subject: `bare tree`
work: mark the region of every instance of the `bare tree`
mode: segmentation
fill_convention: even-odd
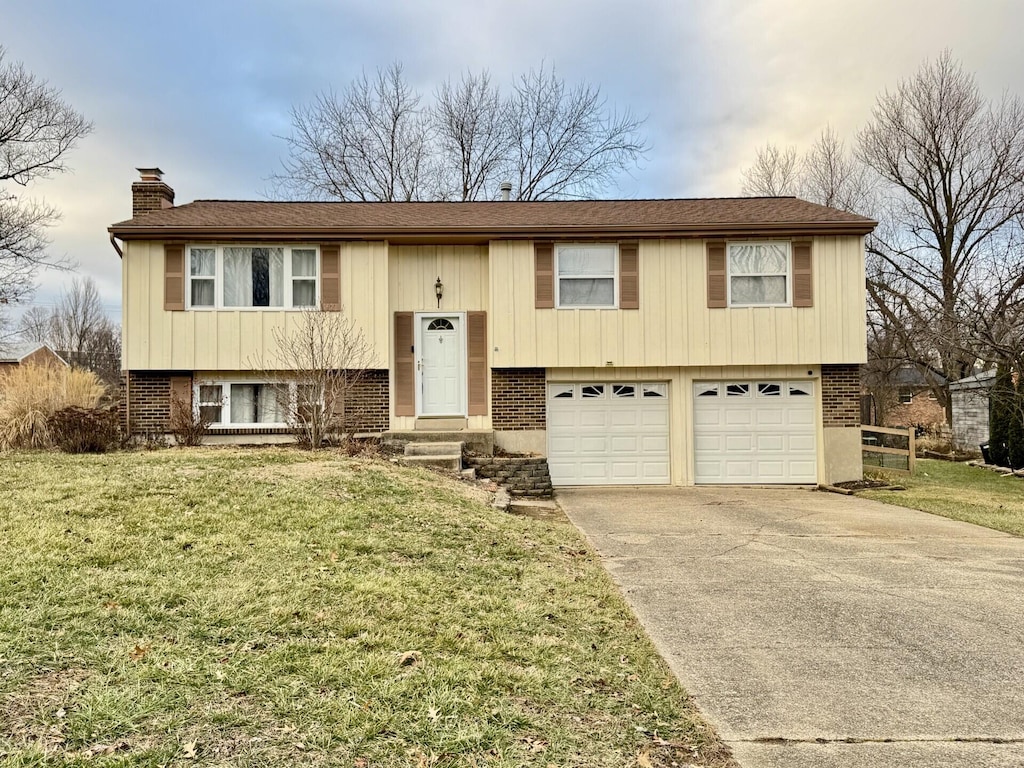
[[[551,70],[542,67],[522,76],[515,85],[510,105],[512,125],[512,181],[517,200],[534,200],[592,197],[622,173],[635,166],[644,155],[647,146],[640,132],[644,121],[625,111],[610,110],[599,88],[585,83],[569,86]]]
[[[795,147],[781,149],[771,142],[758,149],[754,164],[749,168],[742,170],[742,194],[749,196],[787,196],[796,194],[799,184],[800,165]]]
[[[1006,245],[1016,237],[1024,207],[1024,104],[1006,94],[997,103],[985,100],[972,76],[947,51],[934,61],[926,62],[915,76],[881,95],[869,123],[859,134],[858,156],[885,181],[889,226],[879,230],[868,245],[883,267],[876,291],[901,295],[916,328],[928,333],[925,345],[933,349],[943,373],[950,381],[972,374],[980,352],[970,334],[970,317],[984,308],[972,305],[968,285],[983,279],[993,260],[1007,264],[1012,274],[1021,274],[1020,256]],[[1019,292],[1020,283],[1010,280],[1011,293]]]
[[[44,203],[20,197],[9,190],[7,182],[26,188],[30,183],[68,171],[65,156],[92,128],[91,124],[62,99],[59,91],[27,71],[22,64],[5,62],[5,50],[0,46],[0,303],[15,303],[23,300],[33,291],[35,274],[42,266],[64,266],[64,261],[47,254],[48,241],[46,230],[58,220],[58,211]]]
[[[372,345],[355,322],[342,311],[332,312],[304,310],[294,330],[274,329],[273,334],[277,349],[270,359],[258,364],[277,385],[279,402],[287,403],[287,418],[300,442],[311,448],[320,448],[331,435],[338,435],[348,441],[358,427],[360,414],[352,396],[367,372],[376,365],[376,355]]]
[[[537,200],[593,196],[637,164],[647,149],[641,130],[644,120],[609,107],[599,88],[583,83],[570,86],[544,66],[517,79],[508,98],[503,99],[487,73],[466,73],[458,84],[447,82],[437,90],[433,106],[420,110],[421,97],[406,83],[401,65],[396,63],[370,81],[365,75],[353,83],[341,98],[332,93],[321,94],[311,105],[292,108],[293,134],[285,138],[289,152],[281,174],[274,177],[278,193],[323,199],[383,201],[441,199],[473,200],[496,196],[499,181],[511,180],[518,200]]]
[[[745,191],[753,177],[771,179],[755,191],[778,191],[781,180],[812,201],[874,216],[880,225],[867,240],[867,288],[869,303],[869,368],[881,375],[895,363],[893,355],[902,355],[923,372],[937,372],[950,381],[972,374],[977,366],[1012,361],[1024,318],[1021,307],[1024,296],[1024,104],[1008,94],[993,102],[983,97],[974,79],[947,51],[880,97],[852,155],[829,127],[801,160],[796,181],[788,181],[789,155],[770,146],[759,151],[755,167],[745,174]],[[935,395],[950,409],[944,389],[935,386]]]
[[[105,313],[95,281],[90,277],[73,279],[70,288],[63,291],[57,305],[51,310],[33,306],[20,318],[19,329],[21,338],[37,343],[46,343],[65,358],[71,365],[95,372],[108,387],[119,383],[121,346],[120,331]]]
[[[292,108],[292,135],[285,137],[290,155],[283,161],[283,173],[274,177],[281,191],[322,199],[366,201],[409,201],[421,198],[428,139],[428,126],[420,107],[421,98],[405,81],[402,66],[396,63],[385,69],[379,69],[372,81],[364,72],[340,97],[334,92],[321,93],[311,105]]]
[[[37,344],[49,344],[51,337],[51,329],[52,311],[40,306],[32,306],[24,312],[18,322],[18,336],[26,342]]]
[[[478,74],[467,72],[457,84],[447,81],[438,88],[430,115],[437,142],[436,168],[442,179],[438,195],[444,199],[470,201],[494,197],[506,171],[512,138],[508,104],[501,97],[499,89],[491,84],[489,73],[485,70]]]
[[[801,160],[797,195],[823,205],[866,215],[873,215],[877,207],[876,194],[878,181],[874,173],[853,154],[830,126],[826,126],[810,149]]]

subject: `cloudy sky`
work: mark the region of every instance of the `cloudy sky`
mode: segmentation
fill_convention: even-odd
[[[1024,47],[1018,42],[1024,14],[1020,0],[457,0],[245,0],[178,0],[172,3],[101,0],[0,0],[0,40],[9,61],[18,61],[62,90],[65,98],[94,122],[95,130],[69,157],[75,173],[44,182],[29,191],[62,209],[64,218],[53,232],[53,251],[78,261],[80,273],[95,277],[109,313],[119,319],[121,267],[106,234],[107,225],[130,217],[130,186],[137,166],[160,166],[181,203],[202,198],[260,199],[285,149],[279,136],[289,131],[289,109],[332,87],[341,90],[358,74],[400,60],[411,83],[427,95],[444,79],[484,67],[501,84],[545,61],[568,82],[585,81],[601,87],[609,102],[644,116],[651,150],[642,167],[605,193],[605,197],[693,197],[738,195],[741,171],[765,141],[804,147],[830,122],[842,136],[852,136],[869,117],[877,94],[913,73],[922,61],[950,48],[990,96],[1024,92]],[[42,273],[35,303],[49,307],[70,278],[66,273]]]

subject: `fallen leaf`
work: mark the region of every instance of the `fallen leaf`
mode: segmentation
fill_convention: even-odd
[[[131,652],[129,652],[129,657],[134,661],[141,660],[148,652],[151,646],[137,644]]]
[[[55,716],[59,719],[62,719],[66,717],[66,710],[62,707],[55,712]]]
[[[197,755],[197,741],[190,741],[182,743],[182,755],[187,759],[194,759]]]
[[[637,764],[638,768],[653,768],[653,765],[651,761],[649,751],[643,750],[637,754]]]

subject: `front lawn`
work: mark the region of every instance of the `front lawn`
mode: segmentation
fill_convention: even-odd
[[[1003,477],[996,473],[960,463],[935,460],[918,460],[914,476],[893,475],[890,479],[906,487],[906,491],[863,491],[858,495],[888,503],[925,511],[950,518],[969,522],[1017,535],[1024,535],[1024,479],[1013,477]]]
[[[74,457],[46,453],[0,454],[0,764],[12,765],[160,766],[164,765],[491,766],[609,766],[730,765],[724,750],[679,687],[579,535],[567,524],[512,517],[486,507],[482,492],[446,478],[380,461],[286,450],[196,449]]]

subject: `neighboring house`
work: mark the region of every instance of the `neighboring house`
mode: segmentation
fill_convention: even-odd
[[[110,227],[110,234],[123,242],[123,352],[129,420],[137,431],[166,430],[172,392],[180,393],[215,417],[214,432],[273,431],[285,426],[254,360],[273,358],[274,330],[294,327],[300,308],[342,311],[355,320],[376,350],[379,367],[364,378],[356,398],[363,432],[464,429],[493,431],[495,443],[506,451],[547,455],[554,484],[819,483],[860,478],[859,368],[866,360],[863,238],[876,224],[869,219],[791,198],[539,202],[387,203],[199,201],[177,207],[158,169],[143,169],[143,179],[133,184],[133,218]]]
[[[954,446],[959,450],[978,454],[981,444],[989,441],[989,405],[990,391],[995,381],[996,371],[986,371],[978,374],[949,383],[952,413],[952,429]]]
[[[884,427],[920,428],[929,432],[935,432],[946,426],[946,413],[944,408],[936,397],[935,390],[946,385],[946,380],[940,373],[930,371],[924,374],[916,365],[904,365],[897,370],[892,377],[891,385],[895,393],[895,401],[886,412]]]
[[[68,366],[67,361],[47,345],[34,343],[19,346],[4,353],[0,353],[0,373],[21,365],[41,365]]]

